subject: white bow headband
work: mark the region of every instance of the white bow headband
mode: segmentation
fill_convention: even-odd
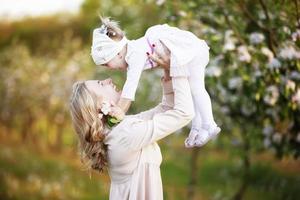
[[[115,41],[110,38],[107,34],[108,30],[107,31],[107,26],[103,25],[99,28],[94,29],[93,34],[91,51],[91,55],[96,65],[100,65],[106,63],[116,56],[123,48],[127,43],[128,41],[126,37],[125,36],[119,41]]]

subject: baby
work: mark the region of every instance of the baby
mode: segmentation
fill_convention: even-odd
[[[170,77],[183,76],[188,77],[194,105],[195,115],[189,135],[185,141],[185,146],[189,148],[197,146],[198,147],[202,146],[217,135],[222,130],[217,125],[213,117],[211,100],[206,90],[204,81],[205,77],[205,69],[209,61],[209,48],[205,41],[198,38],[193,33],[170,26],[166,24],[153,26],[148,28],[144,36],[135,40],[128,40],[123,32],[118,25],[118,23],[107,18],[101,18],[102,22],[102,26],[93,30],[93,38],[91,50],[91,55],[96,65],[103,65],[111,69],[126,70],[127,79],[123,87],[121,98],[117,105],[126,113],[135,97],[136,91],[142,71],[156,67],[158,65],[150,59],[149,55],[154,53],[154,46],[158,52],[163,51],[167,48],[170,52]]]

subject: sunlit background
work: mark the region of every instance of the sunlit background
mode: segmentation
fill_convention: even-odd
[[[25,17],[29,17],[29,16],[33,17],[35,16],[36,17],[44,15],[51,15],[55,14],[59,12],[77,13],[80,9],[80,7],[84,1],[85,0],[67,0],[63,1],[57,0],[42,0],[44,1],[36,0],[1,0],[0,14],[1,18],[9,20],[14,20],[18,19],[22,20]]]
[[[160,141],[163,158],[161,169],[165,199],[170,200],[231,200],[295,200],[300,198],[300,21],[300,2],[296,0],[242,0],[238,1],[212,0],[82,0],[0,0],[0,173],[0,199],[47,199],[51,200],[70,199],[108,199],[110,181],[107,172],[100,174],[93,172],[91,178],[81,165],[78,153],[76,136],[72,128],[68,108],[68,102],[72,84],[78,80],[111,78],[121,88],[125,80],[125,74],[95,66],[90,56],[91,37],[92,29],[100,25],[99,14],[110,16],[119,22],[126,32],[128,38],[133,39],[141,36],[149,26],[161,23],[166,23],[191,31],[201,38],[206,40],[211,48],[209,65],[206,69],[206,87],[212,99],[215,119],[223,130],[218,138],[201,148],[189,149],[184,148],[184,140],[190,131],[187,127]],[[137,113],[155,106],[161,99],[160,77],[162,73],[159,69],[143,73],[135,100],[128,114]]]

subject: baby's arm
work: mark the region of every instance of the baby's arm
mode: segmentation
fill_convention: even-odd
[[[119,107],[126,113],[130,107],[131,103],[131,102],[135,100],[135,95],[140,78],[145,62],[147,58],[146,53],[142,54],[141,52],[134,52],[129,56],[126,80],[124,85],[122,91],[121,97],[117,104],[118,108]]]

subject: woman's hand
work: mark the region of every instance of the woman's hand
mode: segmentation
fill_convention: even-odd
[[[114,117],[119,120],[120,120],[120,121],[124,119],[125,115],[124,111],[119,107],[112,101],[111,102],[111,109],[109,113],[110,116]]]
[[[164,68],[165,70],[169,70],[170,66],[170,52],[168,48],[161,42],[160,41],[160,45],[161,45],[163,49],[161,49],[155,46],[153,48],[154,50],[153,54],[148,55],[148,56],[151,60],[155,62],[160,66]]]

